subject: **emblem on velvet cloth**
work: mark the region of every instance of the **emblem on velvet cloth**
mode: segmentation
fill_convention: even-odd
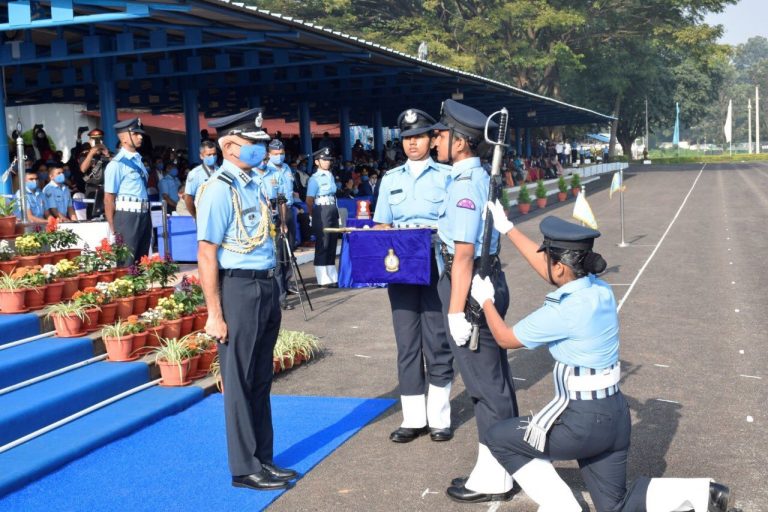
[[[396,255],[393,248],[389,248],[387,256],[384,259],[385,268],[387,272],[394,273],[399,271],[399,267],[400,261],[399,257]]]

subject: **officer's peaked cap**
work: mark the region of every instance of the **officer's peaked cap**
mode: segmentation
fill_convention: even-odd
[[[313,153],[313,158],[316,160],[333,160],[334,157],[331,151],[327,146],[318,150]]]
[[[115,123],[113,127],[116,133],[120,133],[127,132],[133,133],[144,134],[143,126],[139,117]]]
[[[417,109],[407,109],[399,115],[397,122],[400,132],[400,137],[407,137],[419,135],[431,131],[436,122],[429,114]]]
[[[268,148],[270,150],[280,150],[284,149],[284,145],[281,140],[277,139],[274,139],[269,143]]]
[[[447,99],[442,104],[440,121],[431,127],[432,129],[441,130],[448,130],[452,129],[458,134],[478,140],[483,140],[487,120],[487,116],[480,111],[451,99]],[[497,123],[491,122],[489,128],[498,128]]]
[[[270,139],[269,135],[262,128],[263,123],[262,108],[255,108],[243,112],[224,117],[208,120],[208,126],[216,129],[217,133],[220,137],[228,135],[237,135],[243,138],[256,142],[264,142]]]
[[[102,130],[101,130],[97,128],[90,130],[87,134],[89,138],[103,138],[104,134]]]
[[[566,221],[557,217],[551,216],[547,216],[540,224],[540,229],[544,237],[544,242],[537,251],[540,252],[547,250],[547,248],[554,248],[578,250],[591,250],[594,243],[594,239],[602,234],[598,231],[590,228]]]

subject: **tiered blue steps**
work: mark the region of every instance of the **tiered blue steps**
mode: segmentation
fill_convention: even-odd
[[[165,388],[154,386],[132,394],[56,428],[0,454],[0,498],[101,446],[138,430],[167,416],[177,413],[202,399],[205,391],[199,387]],[[146,362],[113,363],[101,361],[92,363],[0,395],[0,447],[105,400],[150,382],[150,368]],[[94,340],[90,338],[66,338],[48,337],[4,349],[8,343],[40,334],[41,326],[40,318],[33,314],[18,315],[0,315],[0,391],[14,385],[94,357]]]

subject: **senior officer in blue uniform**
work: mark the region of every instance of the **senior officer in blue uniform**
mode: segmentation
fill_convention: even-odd
[[[142,144],[144,132],[139,117],[114,124],[120,143],[120,150],[105,168],[104,196],[104,211],[111,233],[120,233],[133,255],[130,261],[118,262],[125,265],[138,260],[149,253],[152,228],[147,189],[148,173],[142,162],[142,158],[138,151]]]
[[[468,302],[471,281],[481,254],[483,230],[482,209],[488,197],[490,177],[482,167],[476,151],[483,138],[487,116],[476,110],[452,100],[446,100],[443,105],[441,120],[434,127],[439,132],[436,143],[439,161],[453,163],[446,198],[439,212],[438,233],[442,243],[444,271],[437,286],[450,335],[451,347],[467,390],[473,401],[479,440],[477,461],[468,478],[455,478],[447,491],[448,496],[459,502],[476,502],[511,499],[514,492],[512,478],[490,453],[487,446],[487,433],[492,424],[517,415],[517,403],[505,350],[498,347],[484,321],[480,322],[478,350],[474,351],[467,346],[472,327],[465,314]],[[509,293],[498,258],[498,234],[494,233],[490,250],[494,260],[492,274],[496,290],[496,305],[503,316],[509,303]]]
[[[204,183],[218,170],[217,161],[217,151],[215,143],[211,140],[205,139],[200,144],[200,157],[201,163],[193,169],[187,174],[184,193],[184,201],[187,208],[193,218],[196,218],[196,210],[195,201],[198,189]]]
[[[197,228],[199,272],[209,314],[205,329],[208,334],[218,339],[223,381],[226,391],[224,395],[229,465],[233,486],[261,490],[270,490],[288,487],[297,472],[275,466],[273,459],[273,432],[270,398],[272,379],[272,353],[278,336],[281,320],[275,271],[274,229],[268,200],[264,193],[260,178],[252,169],[263,162],[266,154],[265,141],[270,139],[261,128],[261,109],[252,110],[208,122],[221,135],[219,142],[224,160],[219,170],[205,185],[198,200],[198,223]]]
[[[333,288],[338,287],[338,274],[335,264],[338,233],[324,233],[324,227],[335,228],[339,227],[339,216],[336,201],[336,187],[335,180],[330,171],[333,160],[333,156],[329,147],[324,147],[313,153],[317,170],[309,179],[307,187],[306,203],[311,213],[312,229],[315,236],[315,248],[314,265],[318,285]]]
[[[597,511],[632,511],[667,512],[680,510],[702,512],[728,510],[729,489],[708,479],[639,479],[628,491],[626,485],[626,462],[630,443],[631,423],[628,404],[620,390],[619,327],[616,301],[610,286],[595,276],[607,268],[604,259],[592,250],[599,231],[573,224],[555,217],[548,217],[539,224],[545,240],[540,247],[513,226],[498,202],[489,205],[496,229],[507,236],[536,272],[558,289],[546,296],[544,305],[509,329],[494,307],[494,287],[488,279],[473,278],[472,297],[482,305],[492,332],[500,347],[507,349],[547,347],[556,362],[553,374],[556,384],[556,397],[535,416],[500,421],[488,432],[488,444],[492,453],[543,511],[581,511],[581,507],[568,487],[557,474],[550,461],[576,459]]]
[[[402,443],[409,442],[428,432],[433,441],[448,441],[454,436],[451,427],[450,392],[454,374],[452,352],[448,341],[440,299],[437,293],[438,270],[436,261],[433,257],[430,285],[390,284],[388,289],[398,354],[397,366],[403,416],[402,425],[389,436],[392,441]],[[404,151],[408,158],[406,163],[387,172],[382,181],[379,202],[373,218],[377,228],[415,226],[436,226],[440,207],[445,199],[450,167],[434,162],[430,156],[432,126],[436,123],[433,118],[421,110],[409,109],[400,114],[398,121]]]

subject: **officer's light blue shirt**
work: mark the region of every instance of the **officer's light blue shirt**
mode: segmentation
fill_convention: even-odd
[[[440,208],[438,222],[438,234],[442,242],[446,244],[449,253],[454,254],[454,241],[474,244],[475,258],[480,257],[482,250],[483,224],[482,213],[488,198],[490,178],[488,174],[481,166],[480,158],[472,157],[460,161],[453,165],[450,175],[446,199]],[[491,240],[491,255],[498,252],[499,233],[494,230]]]
[[[185,194],[195,197],[199,188],[206,180],[216,172],[217,168],[210,170],[210,174],[203,164],[201,164],[192,169],[188,174],[185,185]]]
[[[513,328],[515,335],[522,344],[532,349],[546,344],[554,359],[568,365],[602,369],[612,365],[618,361],[619,341],[619,327],[616,301],[610,285],[591,274],[582,278],[569,282],[548,295],[543,306],[518,322]]]
[[[318,169],[308,180],[307,191],[307,196],[312,197],[335,196],[336,190],[336,185],[335,180],[330,171]]]
[[[259,169],[254,170],[254,175],[258,177],[258,181],[261,185],[262,190],[268,199],[273,200],[277,199],[277,195],[282,191],[281,177],[278,170],[273,167],[268,166],[264,171],[257,170]]]
[[[36,217],[44,218],[46,207],[43,199],[43,195],[38,189],[34,193],[26,192],[26,207]],[[16,205],[14,213],[19,219],[21,218],[20,201],[20,194],[18,190],[15,195]],[[66,211],[62,212],[66,215]]]
[[[158,182],[158,187],[159,193],[161,198],[163,198],[163,194],[167,194],[171,201],[177,202],[178,198],[178,192],[180,187],[180,183],[178,179],[170,175],[166,175]]]
[[[379,196],[373,220],[377,223],[400,225],[436,225],[440,208],[447,195],[447,184],[450,173],[450,166],[436,163],[428,157],[427,165],[415,179],[407,162],[402,166],[392,169],[385,174],[379,189]]]
[[[131,153],[122,148],[118,153],[107,165],[105,172],[104,192],[111,193],[120,196],[126,196],[141,200],[148,200],[147,189],[148,174],[141,160],[141,155],[137,153]]]
[[[232,187],[238,193],[240,203],[242,222],[249,236],[254,235],[261,221],[261,206],[266,199],[261,189],[260,180],[255,179],[255,172],[242,170],[230,162],[225,160],[217,173],[212,176],[199,201],[197,209],[197,240],[210,242],[219,246],[217,256],[219,268],[232,269],[264,270],[274,268],[276,263],[274,241],[269,236],[264,243],[247,254],[241,254],[221,247],[222,243],[234,243],[237,232],[237,226],[232,199]],[[225,172],[235,178],[231,186],[222,181],[217,177]]]
[[[61,186],[50,181],[43,189],[43,198],[45,209],[56,208],[61,215],[67,216],[68,208],[72,207],[72,199],[70,189],[64,185]]]

